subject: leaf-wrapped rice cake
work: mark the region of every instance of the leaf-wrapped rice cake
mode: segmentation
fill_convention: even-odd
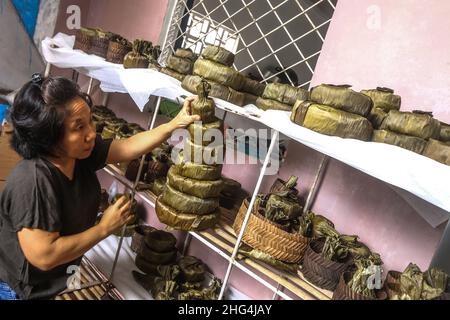
[[[440,139],[439,140],[443,142],[450,142],[450,125],[449,125],[445,123],[441,122],[440,137]]]
[[[189,59],[183,58],[176,56],[169,56],[169,57],[166,64],[168,68],[177,72],[181,74],[187,75],[192,73],[193,66],[193,62]]]
[[[188,195],[178,191],[169,185],[167,185],[165,190],[161,196],[161,200],[166,204],[176,210],[182,213],[197,215],[206,215],[214,213],[219,207],[219,198],[212,198],[204,199],[193,196]]]
[[[188,59],[192,61],[194,61],[198,58],[197,57],[193,51],[190,49],[180,48],[175,51],[174,55],[177,57]]]
[[[189,125],[187,129],[188,129],[190,136],[190,140],[199,145],[207,146],[213,142],[215,137],[219,135],[219,132],[223,143],[223,134],[224,130],[223,121],[217,118],[217,121],[205,124],[201,122],[195,122]]]
[[[213,100],[209,98],[209,94],[211,87],[207,81],[203,81],[197,85],[197,97],[191,104],[191,111],[192,115],[199,115],[202,122],[206,124],[212,122],[217,121],[215,114],[215,104]]]
[[[247,77],[244,77],[243,84],[241,90],[243,92],[251,94],[258,97],[258,96],[262,96],[266,87],[266,84],[261,83],[258,81],[251,79]]]
[[[401,106],[401,97],[394,94],[394,90],[388,88],[378,87],[379,88],[368,90],[362,90],[361,93],[367,95],[372,99],[373,103],[373,108],[378,108],[383,110],[388,113],[390,110],[399,110]]]
[[[387,130],[420,138],[427,140],[430,138],[439,139],[440,133],[440,122],[427,113],[423,113],[418,111],[414,112],[402,112],[394,110],[391,110],[382,125],[380,129]]]
[[[423,139],[411,136],[400,134],[393,132],[385,130],[375,130],[372,137],[372,141],[375,142],[384,143],[394,145],[417,153],[422,154],[422,153],[426,146],[427,142]]]
[[[287,84],[275,83],[271,83],[266,86],[264,91],[262,97],[266,99],[276,100],[279,102],[289,105],[294,105],[297,100],[309,100],[309,91],[299,88],[297,88]]]
[[[220,215],[220,209],[217,209],[214,213],[206,215],[201,215],[185,214],[178,211],[164,203],[161,199],[161,197],[159,197],[156,202],[155,210],[157,214],[159,221],[177,230],[192,231],[196,230],[197,231],[205,230],[214,226],[218,222]]]
[[[163,178],[159,178],[153,181],[150,186],[150,191],[157,196],[161,195],[164,191],[166,187],[166,179],[165,177]]]
[[[255,104],[259,108],[263,110],[270,110],[268,109],[275,110],[288,111],[292,111],[292,106],[290,105],[285,104],[275,100],[260,98],[262,97],[258,97]]]
[[[178,80],[179,81],[183,81],[183,80],[186,75],[180,73],[173,70],[169,68],[161,68],[160,72],[168,75]]]
[[[366,117],[372,108],[373,104],[372,99],[364,94],[353,91],[349,85],[340,85],[322,84],[312,89],[311,94],[311,100],[319,104],[326,105],[351,113],[357,114]]]
[[[201,260],[195,257],[191,256],[184,256],[179,260],[178,264],[180,268],[181,272],[182,281],[188,282],[192,283],[201,282],[205,279],[205,274],[208,268]]]
[[[256,105],[256,102],[258,98],[259,97],[249,93],[244,93],[245,97],[244,98],[244,106],[249,104]]]
[[[374,129],[378,129],[381,127],[384,120],[387,116],[388,115],[383,109],[377,108],[372,108],[368,118],[372,124]]]
[[[149,46],[151,46],[151,43],[147,41],[137,39],[133,42],[133,46],[132,51],[125,55],[123,65],[125,69],[132,68],[148,68],[149,60],[146,54]]]
[[[215,198],[219,197],[223,186],[223,182],[221,179],[217,180],[199,180],[195,179],[187,178],[179,174],[178,166],[172,166],[167,175],[168,180],[168,184],[174,189],[185,194],[197,197],[202,199]]]
[[[212,45],[209,45],[203,50],[201,55],[205,59],[213,61],[229,67],[233,65],[235,57],[233,53],[229,51],[224,48]]]
[[[430,139],[427,144],[423,153],[423,155],[437,161],[447,165],[450,165],[450,145],[433,139]]]
[[[373,129],[371,123],[365,118],[356,114],[350,113],[327,106],[305,101],[297,101],[291,116],[291,121],[304,127],[323,134],[345,138],[350,138],[368,141],[372,138]]]
[[[198,145],[194,143],[189,139],[185,139],[185,147],[183,153],[183,155],[186,161],[210,165],[222,164],[224,156],[224,145],[221,143],[215,141],[207,146]]]
[[[207,81],[210,86],[210,88],[208,96],[218,98],[227,101],[236,105],[241,106],[245,105],[245,101],[246,97],[244,93],[240,92],[221,84],[217,83],[212,80]],[[182,87],[186,90],[193,93],[197,93],[197,88],[201,81],[205,81],[199,76],[191,75],[187,75],[182,82]]]
[[[222,165],[213,165],[198,164],[191,162],[185,162],[178,165],[179,174],[185,177],[193,179],[204,180],[217,180],[221,178]]]
[[[239,91],[242,86],[244,77],[237,71],[231,68],[209,60],[203,59],[198,59],[194,64],[193,74],[200,76],[204,78],[221,84]]]

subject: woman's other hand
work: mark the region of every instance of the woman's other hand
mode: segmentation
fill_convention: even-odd
[[[201,119],[199,115],[191,115],[192,110],[191,109],[191,103],[196,99],[195,95],[187,98],[186,97],[183,107],[175,118],[170,121],[173,130],[186,127],[192,123],[196,121],[200,121]]]
[[[100,221],[99,225],[102,226],[108,235],[118,230],[123,226],[133,221],[134,217],[130,210],[131,208],[131,201],[127,199],[127,197],[123,196],[118,199],[115,203],[106,209]]]

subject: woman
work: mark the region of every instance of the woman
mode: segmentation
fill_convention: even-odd
[[[16,96],[10,115],[13,126],[12,146],[24,159],[15,168],[8,179],[6,187],[0,198],[0,299],[45,299],[53,296],[65,289],[69,266],[79,265],[83,254],[132,219],[129,202],[124,196],[107,209],[99,223],[94,226],[100,201],[100,185],[95,173],[107,164],[130,161],[146,154],[169,138],[174,129],[185,127],[200,118],[190,115],[190,104],[193,98],[187,99],[181,112],[173,120],[154,129],[123,140],[103,140],[97,135],[92,121],[89,97],[80,91],[78,85],[64,78],[49,78],[43,81],[39,75],[34,75],[32,80],[23,87]]]

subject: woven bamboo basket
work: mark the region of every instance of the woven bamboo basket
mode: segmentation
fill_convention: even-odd
[[[350,281],[352,274],[351,272],[344,272],[341,276],[340,280],[333,294],[332,300],[387,300],[387,293],[383,290],[377,290],[375,294],[378,298],[374,299],[355,292],[346,284]]]
[[[301,235],[296,233],[290,233],[284,230],[278,225],[267,219],[258,213],[258,209],[255,207],[250,216],[243,238],[243,242],[255,249],[262,251],[270,255],[274,258],[289,263],[300,263],[308,246],[309,240]],[[249,204],[248,199],[244,199],[233,224],[233,228],[237,234],[240,232]]]
[[[131,51],[133,49],[129,46],[127,46],[117,42],[109,41],[109,43],[106,55],[106,61],[111,62],[117,64],[123,64],[125,55]]]
[[[76,31],[75,40],[74,49],[77,49],[89,54],[90,53],[92,40],[93,37],[91,36],[81,29],[80,29]]]
[[[350,266],[353,260],[349,257],[342,263],[329,260],[322,256],[321,252],[325,242],[321,240],[314,240],[316,241],[311,241],[304,256],[302,270],[303,274],[308,281],[319,287],[327,290],[334,291],[338,284],[341,276]]]
[[[92,37],[91,42],[90,54],[94,54],[103,58],[107,58],[106,57],[108,50],[109,43],[109,39],[108,37],[104,37],[94,36],[96,37]]]

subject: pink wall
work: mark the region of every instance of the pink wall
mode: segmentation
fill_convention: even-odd
[[[312,83],[313,86],[322,83],[350,83],[357,89],[385,86],[395,89],[402,97],[402,110],[411,110],[417,107],[434,112],[435,116],[444,121],[450,121],[450,54],[450,44],[448,38],[450,6],[447,2],[438,0],[426,1],[399,0],[395,1],[383,0],[339,0],[338,4],[317,65]],[[361,173],[337,161],[332,161],[329,167],[313,209],[331,218],[335,223],[339,231],[351,234],[357,234],[374,250],[381,254],[387,269],[403,270],[410,261],[416,262],[423,269],[427,268],[443,231],[443,226],[434,230],[384,183]],[[310,180],[312,171],[318,163],[312,166],[303,164],[318,156],[315,152],[299,145],[291,145],[291,152],[296,155],[291,157],[281,173],[296,172],[304,179]],[[378,27],[376,17],[378,11],[380,19]]]
[[[417,0],[339,0],[313,79],[313,86],[324,82],[353,84],[356,89],[372,88],[378,86],[385,86],[395,89],[402,97],[402,110],[411,110],[418,108],[433,112],[436,117],[443,121],[450,121],[450,54],[449,29],[450,5],[448,1],[436,0],[421,1]],[[376,23],[379,16],[379,24]]]

